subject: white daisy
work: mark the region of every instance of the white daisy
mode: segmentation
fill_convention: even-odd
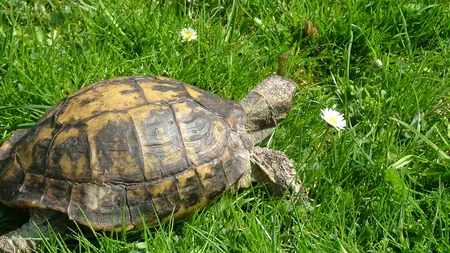
[[[383,64],[381,60],[379,59],[375,59],[373,63],[375,67],[380,68],[382,68]]]
[[[321,117],[329,124],[334,127],[339,131],[344,129],[346,125],[346,122],[344,118],[344,115],[340,113],[339,112],[329,108],[324,108],[326,109],[322,109],[321,113],[322,111]]]
[[[190,28],[183,28],[180,33],[181,39],[183,42],[186,41],[192,41],[197,39],[197,32],[193,29],[189,27]]]
[[[256,17],[254,18],[254,22],[258,24],[258,25],[262,25],[262,20]]]

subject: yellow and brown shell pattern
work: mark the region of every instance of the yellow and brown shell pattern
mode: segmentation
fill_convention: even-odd
[[[70,218],[81,224],[91,224],[95,229],[110,230],[130,229],[142,226],[143,222],[152,225],[157,223],[157,217],[164,221],[173,214],[175,219],[180,219],[193,211],[210,203],[237,181],[249,167],[249,156],[252,144],[244,129],[245,119],[244,111],[238,103],[214,95],[187,84],[163,77],[123,77],[92,84],[67,97],[40,119],[35,127],[28,132],[18,132],[20,140],[15,144],[11,141],[3,144],[0,159],[0,201],[7,204],[28,207],[48,208],[67,213]]]

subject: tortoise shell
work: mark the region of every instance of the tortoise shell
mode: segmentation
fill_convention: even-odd
[[[20,131],[11,137],[10,142],[13,146],[5,150],[5,143],[0,159],[0,201],[6,204],[27,207],[48,208],[67,213],[69,218],[81,224],[90,224],[94,229],[109,230],[130,229],[143,226],[143,222],[150,225],[156,224],[158,219],[167,220],[172,214],[175,219],[181,218],[196,209],[207,205],[236,183],[250,165],[249,158],[253,143],[243,129],[246,122],[244,110],[238,103],[214,95],[187,84],[163,77],[122,77],[92,84],[76,92],[64,99],[41,118],[32,130]],[[19,139],[15,144],[14,139]]]

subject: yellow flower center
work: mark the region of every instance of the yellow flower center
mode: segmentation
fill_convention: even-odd
[[[188,39],[192,37],[192,34],[190,33],[185,33],[185,38],[186,38]]]
[[[330,117],[329,120],[331,123],[331,124],[336,125],[338,123],[336,118],[332,117]]]

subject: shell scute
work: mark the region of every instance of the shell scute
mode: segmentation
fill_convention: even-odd
[[[193,102],[185,101],[185,102],[171,104],[182,136],[188,159],[194,166],[198,166],[212,160],[217,154],[222,154],[228,144],[229,128],[226,122],[220,118],[211,114],[205,109]]]
[[[182,99],[188,98],[188,94],[181,83],[173,81],[166,81],[168,80],[163,81],[155,79],[151,80],[146,79],[142,80],[137,79],[137,83],[142,90],[146,100],[149,103],[167,103],[175,101]]]
[[[47,153],[50,147],[54,137],[58,130],[52,122],[48,120],[37,126],[33,129],[29,131],[26,135],[22,137],[15,147],[15,152],[17,161],[20,167],[25,171],[31,171],[35,172],[39,174],[43,173],[47,165]]]
[[[153,225],[157,223],[157,211],[153,203],[152,199],[147,190],[144,184],[137,184],[139,185],[134,185],[127,188],[126,192],[127,196],[127,203],[130,211],[130,215],[131,223],[136,227],[141,227],[144,222],[149,225]]]
[[[22,205],[27,206],[38,206],[43,195],[45,190],[45,177],[41,175],[37,175],[32,173],[26,173],[25,175],[24,182],[19,189],[19,193],[15,201]]]
[[[169,178],[169,179],[156,183],[150,183],[146,184],[146,188],[150,195],[152,199],[153,204],[156,210],[158,215],[161,220],[169,216],[169,215],[177,213],[180,208],[181,204],[180,198],[177,191],[176,182],[174,178]]]
[[[176,120],[172,110],[169,105],[156,105],[151,104],[133,109],[128,112],[134,123],[137,135],[140,142],[140,147],[142,155],[142,160],[144,164],[144,174],[146,181],[156,180],[163,177],[179,173],[188,167],[188,163],[184,146]]]
[[[216,95],[207,92],[188,84],[184,84],[185,89],[194,100],[199,104],[207,108],[211,111],[219,115],[223,118],[226,119],[231,128],[238,131],[245,131],[242,122],[245,122],[246,119],[244,111],[240,104],[233,101],[224,99]]]
[[[201,202],[201,199],[204,198],[204,191],[200,179],[196,173],[195,169],[190,169],[184,173],[176,176],[177,182],[177,188],[179,193],[180,199],[185,207],[191,207]]]
[[[71,183],[67,181],[60,180],[49,178],[45,178],[45,188],[43,196],[40,201],[38,205],[44,206],[48,206],[48,207],[62,212],[66,212],[66,208],[67,208],[70,200],[71,192]]]
[[[52,146],[48,154],[48,165],[43,174],[51,178],[56,178],[65,180],[67,179],[76,182],[90,182],[92,173],[90,172],[92,171],[85,169],[90,167],[89,160],[89,144],[85,127],[68,126],[61,129],[56,135],[52,144]]]
[[[131,117],[126,113],[109,112],[100,115],[91,119],[86,122],[86,132],[89,140],[90,160],[90,166],[92,173],[92,181],[100,185],[111,182],[143,182],[144,178],[143,171],[144,167],[140,150],[140,144]]]
[[[81,224],[88,225],[92,225],[94,229],[103,230],[127,230],[132,228],[133,226],[130,221],[130,214],[126,204],[126,193],[124,187],[113,185],[107,185],[101,186],[87,183],[85,184],[72,185],[71,198],[68,207],[67,212],[70,218]]]
[[[198,174],[203,186],[204,194],[209,201],[213,201],[223,192],[230,186],[222,168],[221,163],[219,159],[215,159],[213,162],[205,164],[195,169],[197,174]]]
[[[95,116],[101,113],[112,111],[128,110],[135,107],[146,104],[146,101],[139,88],[132,82],[116,82],[109,85],[103,85],[96,87],[92,87],[77,95],[69,98],[69,100],[56,116],[57,123],[62,125],[68,123],[82,121]]]

